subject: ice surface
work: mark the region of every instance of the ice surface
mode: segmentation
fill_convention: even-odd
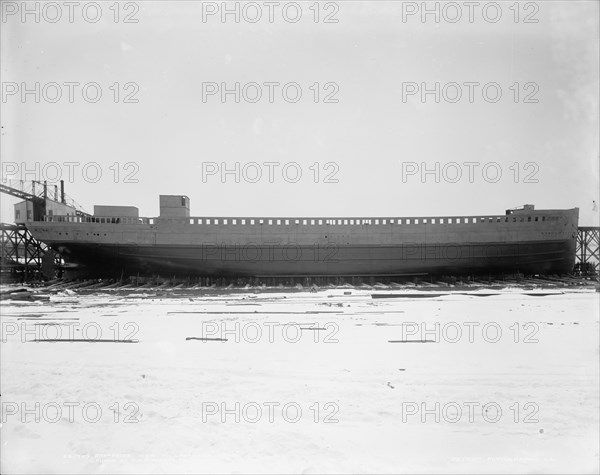
[[[599,378],[599,294],[589,290],[563,289],[544,296],[526,295],[523,289],[453,292],[427,298],[372,298],[371,293],[414,293],[420,290],[378,290],[338,288],[315,292],[269,292],[209,293],[200,289],[182,294],[146,289],[128,294],[61,292],[52,295],[50,302],[2,302],[2,384],[1,473],[321,473],[325,472],[392,473],[519,473],[528,472],[581,473],[598,472]],[[208,407],[235,409],[236,402],[245,408],[263,407],[263,414],[255,423],[247,413],[236,423],[234,414],[208,415]],[[434,415],[407,415],[408,407],[434,408],[436,402],[448,410],[437,423]],[[81,414],[84,403],[100,406],[103,415],[95,424]],[[481,406],[490,402],[503,411],[498,422],[483,418]],[[297,423],[284,418],[281,408],[290,402],[303,411]],[[40,421],[21,410],[34,407],[40,403]],[[458,422],[452,422],[454,403],[465,410]],[[470,422],[464,403],[479,404]],[[275,403],[273,423],[269,420],[266,403]],[[77,403],[71,419],[64,403]],[[56,404],[62,409],[59,419],[53,423]],[[68,341],[38,343],[33,340],[59,339]],[[92,343],[94,337],[113,341]],[[429,343],[409,343],[405,341],[433,340]],[[216,339],[204,342],[190,337]],[[495,344],[497,327],[502,332]]]

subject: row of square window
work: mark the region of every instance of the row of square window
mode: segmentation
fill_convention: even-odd
[[[230,224],[235,225],[239,224],[244,225],[248,224],[253,225],[257,224],[280,225],[356,225],[419,224],[459,224],[505,222],[510,222],[539,221],[539,217],[511,216],[513,217],[502,217],[478,218],[474,217],[470,218],[414,218],[382,219],[263,219],[199,218],[190,218],[190,224],[212,224],[217,225],[221,224],[226,225]],[[548,217],[549,220],[558,220],[558,217]],[[546,221],[547,217],[542,215],[541,221]]]
[[[487,217],[425,218],[357,219],[255,219],[221,218],[158,218],[130,218],[126,217],[116,218],[84,218],[73,216],[49,216],[44,217],[46,221],[87,222],[122,224],[155,224],[158,220],[176,223],[188,219],[190,224],[223,225],[233,224],[252,225],[259,224],[280,225],[380,225],[395,224],[399,225],[422,224],[463,224],[512,222],[555,221],[560,219],[556,216],[535,216]]]

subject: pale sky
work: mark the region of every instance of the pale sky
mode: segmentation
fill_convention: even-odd
[[[55,104],[28,94],[23,104],[19,92],[2,98],[1,160],[32,168],[39,164],[78,162],[73,183],[69,183],[68,166],[61,167],[67,193],[91,212],[94,204],[138,206],[141,216],[157,216],[159,194],[182,194],[190,197],[192,216],[422,216],[503,214],[505,209],[532,202],[538,208],[580,208],[580,225],[598,225],[597,211],[592,212],[592,201],[599,202],[599,6],[597,1],[537,1],[536,23],[523,23],[524,9],[516,23],[509,2],[501,2],[503,17],[496,23],[487,22],[477,10],[472,24],[465,17],[455,23],[401,16],[408,2],[339,1],[334,23],[323,23],[325,2],[321,3],[319,23],[313,22],[312,2],[301,2],[303,17],[296,24],[285,21],[277,10],[272,24],[264,17],[255,23],[202,16],[202,1],[137,1],[136,23],[114,23],[109,2],[102,2],[102,19],[91,24],[76,11],[73,23],[63,17],[54,24],[46,21],[53,13],[49,9],[39,23],[18,14],[5,16],[1,24],[1,71],[4,92],[8,83],[44,84],[57,82],[64,96]],[[499,83],[503,96],[496,104],[485,101],[478,88],[472,104],[464,96],[458,103],[436,102],[431,94],[424,104],[419,94],[403,98],[403,83]],[[261,101],[221,102],[219,94],[202,99],[203,83],[299,83],[303,96],[297,103],[286,103],[278,89],[271,104],[264,87]],[[235,164],[277,162],[273,183],[269,183],[265,165],[259,183],[235,182],[231,174],[223,184],[219,174],[202,178],[208,162]],[[453,162],[460,164],[464,175],[457,183],[435,182],[434,174],[402,176],[409,162],[432,169]],[[98,83],[104,96],[97,104],[84,101],[79,87],[71,104],[65,82]],[[137,103],[123,103],[124,89],[115,104],[111,87],[116,82],[138,84]],[[297,183],[287,182],[280,173],[284,164],[296,162],[304,173]],[[100,165],[102,177],[96,184],[84,181],[81,168],[92,161]],[[503,174],[495,184],[484,179],[481,167],[496,162]],[[1,195],[1,221],[13,221],[12,198]],[[323,103],[324,83],[336,83],[338,103]],[[136,183],[123,183],[128,161],[137,163]],[[471,184],[464,162],[477,162]],[[313,102],[312,84],[321,84],[319,103]],[[536,103],[523,103],[524,96],[535,88]],[[514,103],[512,84],[520,84],[519,103]],[[115,161],[121,170],[118,184],[113,180]],[[316,162],[320,170],[318,184],[310,167]],[[331,171],[338,183],[322,182]],[[530,172],[538,183],[525,183]],[[256,2],[267,13],[265,2]],[[522,86],[534,82],[526,92]]]

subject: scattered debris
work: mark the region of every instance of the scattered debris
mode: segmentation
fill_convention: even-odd
[[[79,342],[88,343],[139,343],[139,340],[135,339],[135,340],[128,339],[130,340],[103,339],[95,339],[97,340],[91,339],[34,339],[30,342],[49,342],[53,343],[60,342],[74,343],[72,342],[81,343]]]
[[[195,337],[186,337],[186,341],[190,340],[207,341],[220,341],[222,342],[229,341],[225,338],[215,338]]]
[[[436,341],[434,340],[388,340],[389,343],[436,343]]]

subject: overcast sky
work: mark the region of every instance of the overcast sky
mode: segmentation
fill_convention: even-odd
[[[521,2],[518,23],[511,2],[500,2],[502,17],[494,24],[491,11],[474,10],[472,23],[466,5],[457,3],[464,16],[453,24],[457,9],[442,10],[439,23],[431,16],[409,15],[411,7],[422,3],[342,1],[319,6],[319,21],[315,23],[313,2],[301,2],[302,16],[295,24],[291,22],[296,11],[275,9],[270,23],[268,6],[258,1],[263,17],[252,24],[257,11],[247,8],[237,24],[233,16],[207,15],[214,4],[190,1],[150,1],[121,6],[117,23],[110,2],[102,3],[102,18],[94,24],[76,10],[71,24],[64,4],[61,19],[52,24],[56,10],[41,11],[40,22],[4,6],[1,37],[3,97],[1,158],[5,172],[8,161],[32,169],[53,162],[60,163],[67,193],[92,212],[94,204],[139,206],[141,216],[158,215],[158,194],[183,194],[190,197],[193,216],[424,216],[472,214],[502,214],[505,209],[532,202],[539,208],[581,208],[580,223],[599,225],[592,201],[599,202],[598,1]],[[262,98],[252,104],[257,89],[249,86],[236,104],[234,94],[202,96],[208,82],[232,86],[237,82],[261,84]],[[448,85],[438,104],[434,95],[407,94],[412,84],[437,84],[459,83],[463,96],[454,103],[458,88]],[[78,85],[70,103],[67,82],[99,84],[103,97],[96,103],[86,102]],[[21,97],[22,82],[32,90],[35,84],[59,83],[63,97],[51,104],[57,90],[49,85],[36,104],[34,93]],[[297,83],[303,96],[293,104],[293,88],[284,99],[281,87],[275,87],[272,103],[264,82]],[[103,174],[95,184],[83,179],[82,166],[96,162]],[[2,222],[12,221],[12,199],[2,194]],[[239,162],[240,184],[232,173],[222,177],[209,162],[232,169]],[[484,95],[476,85],[470,102],[468,83],[497,83]],[[262,165],[263,177],[256,183],[248,182],[257,175],[250,161]],[[432,171],[439,162],[439,184],[434,173],[421,176],[422,163]],[[65,162],[78,162],[72,184]],[[270,183],[267,162],[273,162],[274,183]],[[491,101],[499,85],[503,96],[495,103]],[[118,102],[114,103],[114,83],[120,83]],[[94,178],[96,165],[87,166],[88,178]],[[131,173],[138,183],[125,183],[126,174]],[[45,167],[47,174],[55,177],[55,167]],[[292,184],[298,166],[303,176]],[[138,103],[123,102],[128,93]],[[462,177],[457,180],[456,165],[461,165]],[[115,168],[120,168],[118,183],[114,183]],[[138,23],[124,23],[127,14]],[[498,168],[503,174],[494,184]],[[319,83],[317,103],[314,83]]]

